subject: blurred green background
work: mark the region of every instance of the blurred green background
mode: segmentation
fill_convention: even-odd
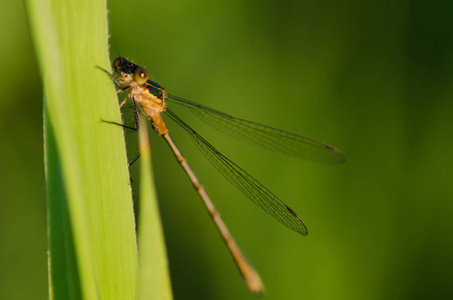
[[[309,228],[309,236],[302,237],[284,227],[256,207],[211,167],[182,130],[169,123],[172,134],[217,206],[240,246],[260,274],[267,287],[266,299],[445,299],[453,297],[452,197],[453,125],[453,8],[450,1],[255,1],[109,1],[112,59],[119,54],[147,67],[152,75],[171,93],[218,109],[234,115],[304,135],[330,144],[342,150],[347,162],[341,166],[318,165],[271,153],[237,142],[206,127],[188,113],[182,117],[225,154],[253,175],[297,211]],[[29,31],[24,4],[20,1],[3,2],[9,7],[0,11],[1,99],[0,104],[1,164],[0,197],[2,201],[0,224],[0,299],[47,299],[46,222],[42,130],[42,88]],[[153,134],[152,145],[155,173],[169,256],[175,299],[252,299],[199,199],[162,140]],[[134,157],[134,135],[128,135],[130,157]],[[132,166],[132,177],[136,178],[137,166]],[[134,188],[141,182],[137,177]]]

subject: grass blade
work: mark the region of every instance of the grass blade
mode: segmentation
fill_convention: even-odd
[[[119,121],[120,115],[114,89],[110,79],[96,65],[109,69],[106,1],[96,0],[74,0],[58,1],[28,0],[27,6],[32,34],[44,87],[45,145],[49,248],[49,293],[51,299],[135,299],[138,258],[137,254],[134,218],[122,129],[103,123],[101,119]]]
[[[151,299],[160,300],[169,300],[173,298],[169,273],[165,243],[154,184],[154,180],[151,168],[151,158],[148,138],[147,123],[141,122],[139,133],[139,144],[141,156],[141,176],[140,201],[139,234],[140,264],[140,275],[138,292],[139,300]]]

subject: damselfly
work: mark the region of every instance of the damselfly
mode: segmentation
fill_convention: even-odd
[[[128,92],[127,96],[120,106],[122,106],[129,100],[133,103],[134,113],[136,124],[136,128],[113,122],[109,122],[126,128],[138,130],[139,118],[137,103],[143,112],[152,123],[154,130],[163,137],[170,147],[179,163],[183,168],[198,193],[234,260],[249,289],[256,294],[264,292],[264,287],[257,273],[247,262],[235,242],[207,194],[173,141],[160,113],[165,113],[191,136],[197,146],[210,162],[237,188],[256,204],[287,227],[303,235],[308,235],[306,226],[295,212],[274,194],[241,168],[218,151],[167,107],[167,103],[173,104],[184,107],[190,110],[208,124],[219,130],[236,138],[250,142],[265,148],[303,159],[332,164],[340,164],[344,162],[344,156],[338,149],[323,143],[298,135],[235,117],[208,107],[167,93],[165,89],[157,83],[148,79],[148,73],[146,69],[137,65],[122,57],[118,57],[113,61],[113,66],[116,76],[107,72],[119,87],[119,92]]]

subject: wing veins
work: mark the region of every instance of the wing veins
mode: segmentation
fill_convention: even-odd
[[[233,137],[246,142],[257,145],[263,148],[281,153],[298,158],[323,163],[336,164],[340,164],[344,162],[344,156],[338,149],[318,141],[285,131],[268,126],[235,117],[209,107],[170,94],[166,99],[166,101],[188,108],[199,118],[205,123],[222,132]]]
[[[284,225],[289,228],[305,236],[308,232],[306,227],[302,221],[285,203],[245,171],[217,150],[202,137],[171,111],[167,109],[168,116],[186,130],[192,138],[199,149],[211,163],[218,169],[220,173],[238,189],[257,205]]]

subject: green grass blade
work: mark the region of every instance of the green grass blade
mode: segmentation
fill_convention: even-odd
[[[31,29],[44,86],[45,139],[49,248],[49,293],[51,299],[135,299],[138,257],[136,247],[135,226],[122,128],[101,122],[101,119],[120,122],[120,116],[116,96],[111,81],[105,73],[96,68],[97,65],[109,69],[106,1],[96,0],[77,0],[56,1],[28,0],[27,5]]]
[[[138,300],[145,300],[150,299],[159,300],[168,300],[173,299],[171,287],[165,243],[154,184],[154,180],[151,168],[151,160],[147,126],[146,122],[141,122],[139,137],[141,169],[140,207],[139,228],[140,269],[138,293]]]

